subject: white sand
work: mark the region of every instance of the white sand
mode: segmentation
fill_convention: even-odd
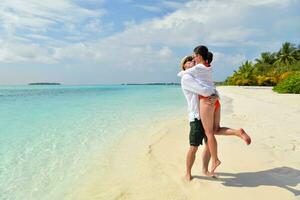
[[[234,128],[242,127],[252,136],[252,143],[249,147],[237,137],[230,137],[218,136],[219,157],[223,164],[217,169],[220,178],[214,179],[206,177],[201,174],[201,159],[202,145],[199,149],[193,171],[194,179],[190,182],[183,181],[185,170],[185,157],[189,146],[188,142],[189,124],[187,120],[187,113],[183,113],[182,118],[159,123],[149,130],[125,136],[111,153],[105,167],[101,165],[89,174],[78,188],[74,188],[74,192],[65,198],[74,199],[135,199],[139,200],[146,199],[152,200],[199,199],[219,200],[226,199],[270,199],[275,200],[300,199],[300,95],[274,93],[271,88],[243,87],[218,87],[220,94],[232,99],[229,101],[221,101],[222,106],[226,112],[222,112],[221,125]],[[234,112],[228,113],[228,109]]]

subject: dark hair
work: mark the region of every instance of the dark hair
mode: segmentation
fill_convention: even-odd
[[[207,47],[203,45],[201,45],[194,48],[194,53],[197,54],[201,55],[204,60],[205,61],[206,61],[210,64],[212,62],[213,58],[213,54],[210,52],[209,51]]]
[[[209,52],[208,51],[208,55],[207,60],[209,64],[212,62],[213,58],[213,53]]]

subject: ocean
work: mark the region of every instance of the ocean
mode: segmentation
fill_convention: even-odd
[[[63,86],[57,85],[49,86],[30,85],[26,86],[0,86],[0,200],[28,200],[63,199],[66,192],[71,192],[73,187],[88,171],[91,160],[97,159],[101,162],[102,154],[114,146],[123,135],[132,133],[144,127],[155,126],[155,122],[159,122],[184,115],[187,119],[186,102],[179,86],[173,85],[107,85],[85,86]]]

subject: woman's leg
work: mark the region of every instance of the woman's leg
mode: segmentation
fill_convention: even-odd
[[[247,133],[241,128],[237,130],[238,129],[234,129],[226,127],[220,127],[220,117],[221,106],[219,106],[215,109],[214,120],[214,134],[217,135],[223,135],[228,136],[233,135],[238,137],[245,141],[248,146],[251,142],[251,139]]]
[[[209,144],[205,143],[205,146],[202,153],[202,172],[203,174],[208,176],[210,175],[209,172],[208,168],[209,162],[211,157],[208,145]]]
[[[217,142],[214,135],[214,113],[215,105],[212,105],[210,101],[206,98],[202,98],[201,100],[200,98],[200,115],[204,130],[208,140],[208,145],[211,156],[212,161],[211,170],[212,175],[214,175],[214,172],[217,167],[221,164],[220,160],[218,159],[217,150]]]
[[[217,106],[219,107],[215,108],[214,119],[214,133],[217,135],[232,135],[239,136],[239,134],[238,130],[233,129],[225,127],[220,127],[221,110],[221,106]]]

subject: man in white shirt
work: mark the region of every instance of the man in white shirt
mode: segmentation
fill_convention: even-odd
[[[200,144],[202,145],[203,138],[207,143],[207,139],[201,121],[199,111],[199,102],[198,95],[209,96],[217,92],[210,87],[201,86],[190,74],[179,72],[178,74],[181,78],[181,84],[182,90],[186,98],[188,106],[190,126],[190,132],[189,137],[190,147],[187,154],[186,161],[186,175],[185,177],[189,182],[192,178],[191,169],[195,160],[196,153]],[[202,154],[203,160],[203,171],[206,175],[208,172],[208,164],[209,160],[203,158],[207,158],[209,153],[208,145],[206,144]],[[183,70],[184,70],[193,66],[194,65],[192,56],[188,56],[182,59],[181,66]],[[213,105],[217,99],[215,96],[208,97]]]

